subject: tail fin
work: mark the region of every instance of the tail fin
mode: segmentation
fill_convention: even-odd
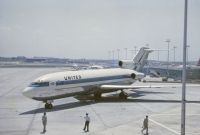
[[[152,50],[150,50],[150,49],[146,47],[142,47],[134,58],[133,60],[123,60],[119,61],[119,66],[123,68],[127,68],[137,70],[135,71],[140,71],[143,67],[144,66],[150,52],[154,51]]]
[[[154,50],[150,50],[150,49],[146,47],[142,47],[134,58],[133,60],[134,64],[134,70],[139,71],[143,68],[148,57],[149,53],[153,51]]]

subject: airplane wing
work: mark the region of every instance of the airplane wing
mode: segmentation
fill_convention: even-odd
[[[123,89],[132,89],[147,88],[176,88],[180,87],[178,88],[182,87],[182,84],[178,84],[166,85],[154,85],[148,84],[150,85],[101,85],[100,88],[103,89],[114,89],[118,90]],[[198,84],[188,84],[185,86],[192,87],[200,87],[200,85]]]

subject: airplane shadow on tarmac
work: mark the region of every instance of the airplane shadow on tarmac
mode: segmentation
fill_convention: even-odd
[[[171,100],[153,99],[136,99],[139,97],[145,96],[147,94],[172,94],[174,93],[166,92],[152,92],[132,90],[135,92],[133,93],[129,93],[129,98],[124,100],[118,98],[118,94],[112,94],[108,96],[102,96],[102,98],[98,100],[94,100],[94,97],[92,96],[88,96],[86,101],[85,99],[84,102],[77,102],[62,104],[58,105],[54,105],[53,109],[49,109],[39,108],[24,112],[19,115],[22,115],[35,114],[39,113],[48,112],[52,112],[69,109],[78,107],[85,106],[93,104],[102,103],[112,103],[127,102],[134,103],[132,102],[139,103],[179,103],[182,101],[180,100]],[[200,103],[200,101],[186,101],[186,103]]]
[[[51,109],[39,108],[24,112],[19,115],[34,114],[46,112],[51,112],[63,110],[74,108],[88,105],[95,103],[94,101],[89,101],[87,102],[77,102],[62,104],[58,105],[54,105],[53,108],[54,109]]]

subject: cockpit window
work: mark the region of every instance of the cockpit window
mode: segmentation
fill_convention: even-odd
[[[49,82],[34,82],[30,84],[29,87],[42,87],[49,86]]]

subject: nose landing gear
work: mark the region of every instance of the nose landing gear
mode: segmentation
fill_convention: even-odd
[[[52,102],[54,101],[46,101],[45,104],[45,109],[52,109],[53,107]]]
[[[50,103],[49,105],[49,103],[45,103],[45,109],[52,109],[53,107],[54,106]]]

